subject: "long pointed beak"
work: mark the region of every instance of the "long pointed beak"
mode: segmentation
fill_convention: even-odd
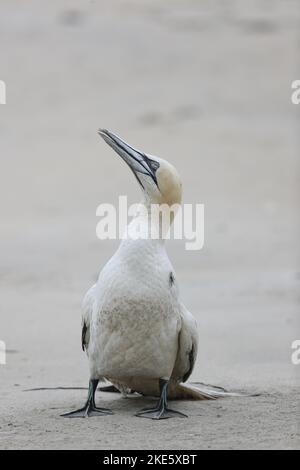
[[[119,137],[111,132],[105,129],[99,129],[98,133],[110,147],[114,149],[117,154],[126,162],[133,172],[141,186],[144,187],[138,175],[139,173],[151,177],[157,187],[157,180],[155,174],[155,172],[159,166],[159,163],[153,160],[148,157],[142,152],[132,147],[124,141]]]

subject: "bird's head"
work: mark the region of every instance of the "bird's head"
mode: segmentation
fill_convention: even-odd
[[[110,131],[103,129],[99,129],[99,134],[109,146],[113,148],[129,166],[133,172],[142,189],[146,201],[151,204],[166,204],[170,206],[181,203],[182,187],[181,181],[177,171],[170,163],[160,158],[142,152],[132,147]]]

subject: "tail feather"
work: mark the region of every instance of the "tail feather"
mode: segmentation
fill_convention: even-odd
[[[168,390],[168,394],[169,398],[175,400],[179,399],[194,400],[214,400],[219,398],[230,397],[235,397],[242,396],[242,394],[234,392],[229,392],[222,388],[204,384],[200,383],[189,383],[185,384],[182,383],[178,384],[171,384]]]

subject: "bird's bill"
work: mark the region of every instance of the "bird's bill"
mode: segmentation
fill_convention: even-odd
[[[141,179],[141,175],[146,175],[152,178],[152,179],[157,186],[157,182],[155,172],[159,164],[145,155],[144,153],[132,147],[124,141],[119,137],[111,132],[105,129],[99,129],[98,133],[110,147],[114,149],[117,154],[126,162],[131,169],[135,175],[141,186],[144,187]],[[153,164],[156,163],[157,165]]]

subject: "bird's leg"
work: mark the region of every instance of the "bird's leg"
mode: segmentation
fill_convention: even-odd
[[[91,379],[89,383],[89,388],[87,401],[84,407],[78,410],[61,415],[61,416],[65,417],[74,418],[82,418],[98,416],[112,414],[114,413],[111,410],[102,408],[97,408],[95,404],[95,394],[97,387],[99,381],[95,379]]]
[[[180,412],[168,408],[167,403],[167,398],[168,380],[163,379],[159,379],[160,398],[156,407],[151,409],[144,409],[137,413],[136,416],[141,417],[153,419],[165,419],[175,417],[187,417],[186,415]]]

